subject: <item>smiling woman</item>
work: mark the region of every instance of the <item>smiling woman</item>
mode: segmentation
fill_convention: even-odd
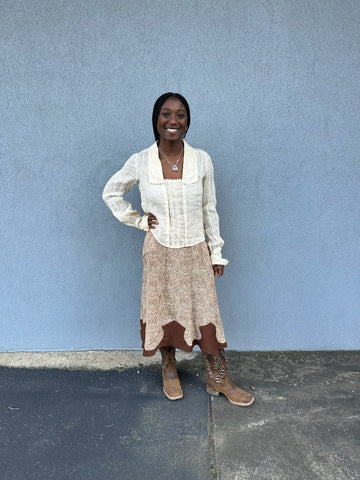
[[[144,356],[153,356],[159,348],[162,356],[163,391],[170,400],[182,399],[183,393],[176,369],[175,352],[176,347],[190,353],[195,345],[199,345],[204,354],[208,371],[207,392],[214,395],[224,394],[233,405],[248,406],[255,402],[253,397],[233,384],[227,374],[224,351],[227,346],[218,306],[214,279],[221,276],[228,261],[221,256],[221,249],[224,243],[220,235],[216,203],[213,167],[209,155],[202,150],[193,148],[183,140],[190,125],[190,110],[186,99],[178,93],[169,92],[158,98],[154,106],[152,118],[155,142],[152,146],[130,157],[121,170],[110,179],[104,189],[103,198],[117,219],[124,223],[147,231],[144,242],[143,255],[144,266],[140,325]],[[140,186],[143,214],[133,209],[123,197],[136,182]]]
[[[158,142],[159,154],[159,158],[162,163],[164,177],[173,178],[182,178],[183,156],[184,150],[183,141],[190,124],[190,109],[185,98],[177,94],[163,94],[157,101],[154,106],[153,115],[153,126],[155,138]],[[170,169],[177,174],[172,174]]]
[[[159,148],[160,158],[164,159],[171,168],[173,172],[177,172],[181,173],[182,164],[179,165],[179,161],[182,159],[184,149],[182,144],[182,140],[185,136],[187,129],[187,114],[181,101],[171,96],[164,104],[160,112],[157,123],[157,129],[160,135]],[[177,152],[171,151],[171,145],[176,144],[180,144],[181,141],[181,146],[179,155],[177,156]],[[163,149],[170,151],[169,156],[164,153]],[[177,157],[176,162],[174,164],[175,157]],[[164,172],[165,175],[166,168]]]

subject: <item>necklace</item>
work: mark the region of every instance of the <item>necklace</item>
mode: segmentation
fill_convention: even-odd
[[[179,156],[175,164],[171,163],[167,156],[166,155],[159,146],[159,151],[160,153],[168,163],[171,167],[174,172],[178,172],[178,163],[182,155],[184,147],[182,145],[182,148]]]

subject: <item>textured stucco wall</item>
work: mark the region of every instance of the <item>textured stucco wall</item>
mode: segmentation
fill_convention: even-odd
[[[139,311],[142,266],[141,255],[143,232],[119,224],[100,199],[104,183],[132,153],[152,144],[151,112],[154,99],[167,90],[181,91],[188,99],[192,110],[192,125],[187,137],[190,144],[206,149],[214,160],[225,257],[231,260],[224,277],[217,281],[219,301],[229,345],[236,349],[351,349],[360,348],[360,214],[360,139],[360,64],[359,60],[360,4],[357,0],[182,1],[138,0],[130,2],[114,0],[1,0],[1,193],[1,259],[0,350],[54,350],[139,348]],[[139,207],[136,189],[128,197]]]

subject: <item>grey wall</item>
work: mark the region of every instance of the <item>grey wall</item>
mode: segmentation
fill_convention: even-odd
[[[187,139],[194,146],[208,150],[214,162],[225,256],[231,261],[223,277],[217,281],[219,301],[229,346],[236,349],[355,349],[360,347],[359,149],[360,111],[359,51],[360,3],[356,0],[183,1],[137,0],[131,2],[115,0],[1,0],[1,202],[1,331],[0,350],[118,349],[138,347],[143,232],[119,224],[100,199],[105,181],[135,152],[152,144],[151,109],[156,98],[169,89],[186,95],[192,110],[192,123]],[[128,196],[139,207],[138,191]]]

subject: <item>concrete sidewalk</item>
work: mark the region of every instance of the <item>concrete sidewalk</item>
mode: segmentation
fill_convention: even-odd
[[[360,395],[359,391],[360,369],[360,352],[227,353],[229,373],[232,379],[245,389],[251,388],[257,402],[250,408],[233,407],[224,396],[211,397],[204,391],[205,369],[201,354],[180,355],[179,370],[185,397],[177,402],[169,402],[163,394],[159,366],[148,361],[142,367],[143,357],[129,351],[129,367],[125,365],[116,370],[99,370],[33,369],[0,367],[1,422],[0,427],[0,480],[118,480],[122,479],[227,480],[306,480],[310,479],[337,480],[360,480]]]

